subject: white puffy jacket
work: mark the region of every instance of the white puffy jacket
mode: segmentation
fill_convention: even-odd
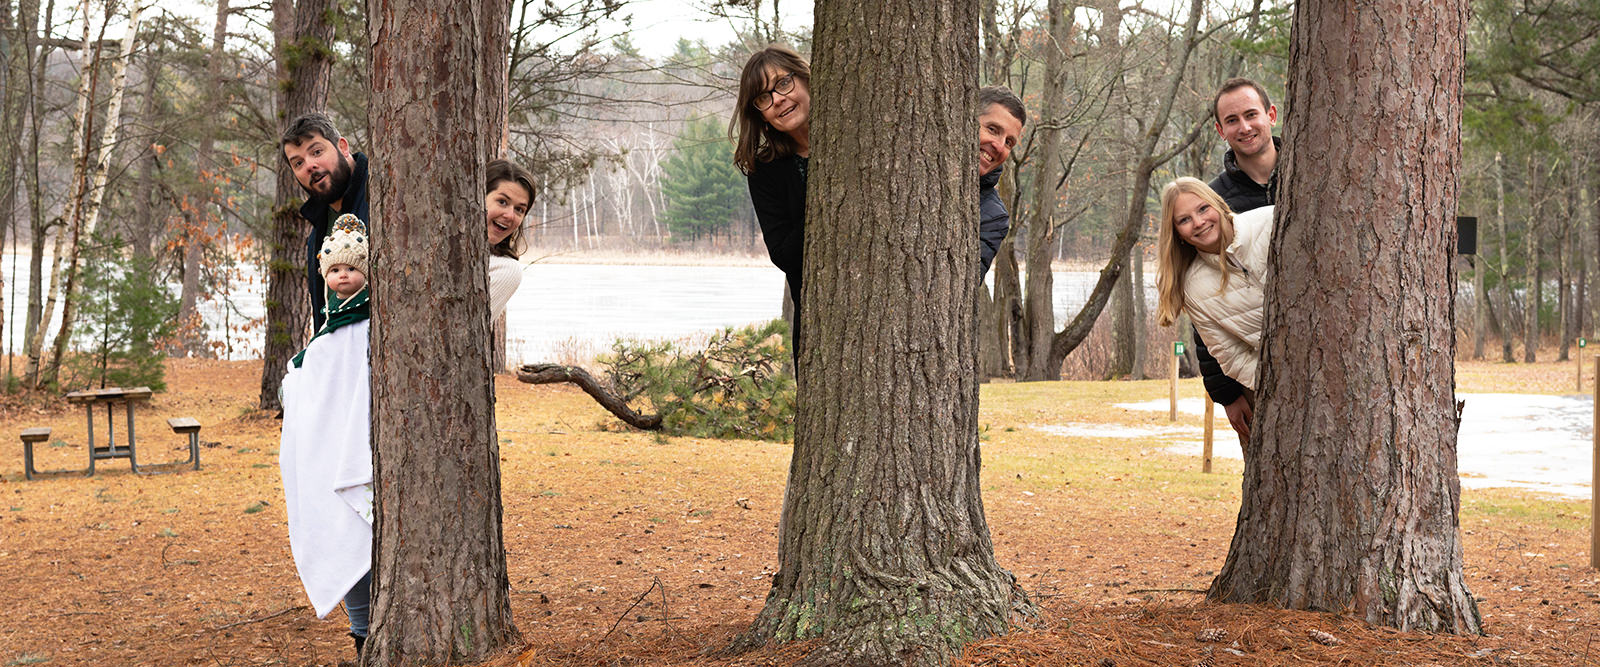
[[[1200,252],[1185,274],[1183,286],[1185,306],[1201,337],[1226,374],[1252,390],[1256,388],[1259,348],[1263,324],[1264,289],[1268,276],[1268,252],[1272,230],[1274,206],[1266,206],[1235,215],[1233,222],[1234,240],[1220,255]],[[1220,262],[1227,262],[1229,267],[1228,284],[1224,290]]]

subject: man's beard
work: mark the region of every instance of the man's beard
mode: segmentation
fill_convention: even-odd
[[[311,202],[323,205],[327,205],[342,199],[347,190],[352,172],[352,165],[344,156],[344,154],[336,151],[337,164],[335,170],[327,176],[329,187],[326,194],[319,194],[308,189],[308,197]]]

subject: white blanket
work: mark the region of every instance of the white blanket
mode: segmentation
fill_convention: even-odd
[[[369,385],[368,334],[370,320],[363,320],[314,339],[307,348],[301,368],[291,366],[283,382],[283,422],[280,462],[292,552],[299,575],[318,618],[325,617],[370,568],[372,535],[372,466],[369,433],[370,390]]]

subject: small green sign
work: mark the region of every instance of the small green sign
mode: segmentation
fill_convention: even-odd
[[[1182,341],[1175,341],[1173,344],[1173,351],[1175,356],[1183,356],[1185,352],[1185,343]]]
[[[1580,338],[1578,342],[1578,347],[1582,348],[1586,347],[1587,343],[1587,338]]]

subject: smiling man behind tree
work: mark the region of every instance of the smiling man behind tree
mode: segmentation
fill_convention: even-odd
[[[1277,162],[1281,140],[1271,134],[1277,119],[1277,111],[1263,88],[1250,78],[1232,78],[1222,84],[1213,100],[1215,129],[1230,147],[1224,158],[1224,170],[1209,184],[1236,214],[1273,204],[1275,200]],[[1194,337],[1197,357],[1208,395],[1223,408],[1242,445],[1247,445],[1254,407],[1245,396],[1243,385],[1226,375],[1196,330]]]
[[[1009,230],[1009,215],[996,189],[1005,161],[1017,144],[1026,121],[1026,111],[1020,99],[1004,86],[990,86],[980,89],[975,105],[979,111],[979,158],[980,258],[981,262],[980,281],[987,272]]]
[[[367,184],[368,158],[362,153],[351,153],[347,140],[341,136],[327,115],[320,112],[312,112],[294,119],[285,130],[280,142],[285,161],[297,181],[307,194],[308,200],[301,208],[301,215],[312,225],[307,242],[307,284],[313,305],[314,330],[320,330],[325,322],[325,285],[317,260],[323,238],[327,235],[329,221],[347,213],[355,215],[364,223],[368,222]]]

